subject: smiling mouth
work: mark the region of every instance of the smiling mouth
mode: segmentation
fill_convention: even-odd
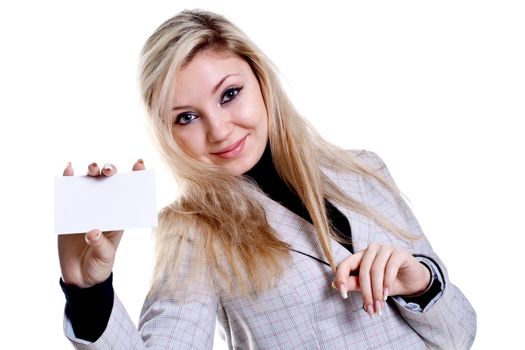
[[[241,139],[233,144],[222,150],[221,151],[212,153],[212,154],[225,159],[229,159],[237,157],[242,151],[244,147],[245,141],[248,136],[247,134],[246,136]]]

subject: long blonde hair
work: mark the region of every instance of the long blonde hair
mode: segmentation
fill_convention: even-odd
[[[258,80],[268,114],[269,144],[276,169],[282,178],[298,195],[309,212],[325,257],[335,272],[336,266],[330,247],[330,237],[342,240],[331,230],[325,207],[325,198],[336,202],[356,212],[373,218],[379,225],[401,237],[414,238],[411,234],[397,227],[369,207],[348,196],[321,171],[321,166],[353,172],[374,178],[399,198],[399,193],[393,184],[354,159],[346,152],[328,143],[297,113],[280,84],[276,70],[271,62],[239,28],[220,15],[200,10],[186,10],[163,23],[147,41],[141,53],[140,80],[141,91],[161,154],[181,186],[181,195],[175,202],[161,212],[159,227],[156,233],[156,259],[154,283],[174,275],[182,260],[193,259],[186,254],[198,256],[205,268],[222,276],[231,288],[246,292],[259,292],[280,278],[289,255],[289,246],[280,240],[267,221],[264,210],[252,193],[258,189],[242,177],[229,176],[213,166],[196,161],[178,146],[171,133],[171,114],[175,73],[189,63],[196,54],[207,49],[237,55],[248,63]],[[185,244],[192,244],[191,250],[186,249]]]

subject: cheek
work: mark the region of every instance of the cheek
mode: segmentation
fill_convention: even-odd
[[[256,122],[258,126],[258,131],[261,135],[261,137],[263,137],[267,138],[268,136],[268,115],[265,108],[264,104],[261,104],[258,110],[257,114],[254,118],[258,119],[254,122]]]
[[[247,101],[240,106],[239,105],[238,114],[240,118],[238,120],[246,127],[261,129],[266,129],[268,120],[267,116],[266,109],[263,102],[256,99],[252,99]]]
[[[199,137],[199,133],[194,130],[188,128],[185,130],[174,130],[172,133],[173,138],[185,153],[195,156],[198,156],[202,151],[203,146],[202,145],[202,141]]]

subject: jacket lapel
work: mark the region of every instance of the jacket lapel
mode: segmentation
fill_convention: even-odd
[[[330,265],[324,255],[319,241],[313,225],[277,202],[274,201],[262,193],[257,192],[256,196],[265,209],[268,222],[273,229],[278,233],[280,239],[290,245],[295,252],[308,256],[317,261],[326,265]],[[352,254],[349,251],[336,241],[330,238],[332,253],[337,264]],[[342,213],[346,213],[346,210]]]

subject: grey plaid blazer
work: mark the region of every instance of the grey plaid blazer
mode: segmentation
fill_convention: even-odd
[[[445,267],[424,236],[416,242],[405,242],[388,233],[369,218],[343,208],[337,207],[350,220],[354,250],[359,252],[373,242],[405,247],[411,252],[432,260],[439,268],[445,283],[443,293],[437,302],[422,312],[415,312],[403,307],[396,298],[389,298],[382,315],[371,319],[363,310],[359,293],[351,293],[346,301],[330,286],[335,277],[329,266],[318,261],[324,259],[312,225],[279,204],[264,196],[258,194],[270,224],[293,249],[291,265],[277,285],[256,299],[248,297],[226,297],[218,286],[201,289],[201,295],[183,303],[168,297],[150,294],[144,303],[138,330],[130,319],[125,309],[117,297],[105,333],[94,343],[88,343],[74,337],[69,320],[65,319],[65,333],[77,349],[155,349],[159,350],[178,349],[212,349],[215,323],[218,319],[230,349],[419,349],[434,348],[451,350],[470,348],[476,332],[476,313],[460,290],[449,281]],[[413,232],[424,235],[407,204],[398,201],[374,181],[354,174],[342,173],[326,170],[326,174],[347,193],[380,212],[395,223]],[[386,178],[391,178],[382,160],[372,152],[361,151],[352,153],[359,161],[381,171]],[[351,254],[337,242],[332,241],[332,251],[338,264]]]

